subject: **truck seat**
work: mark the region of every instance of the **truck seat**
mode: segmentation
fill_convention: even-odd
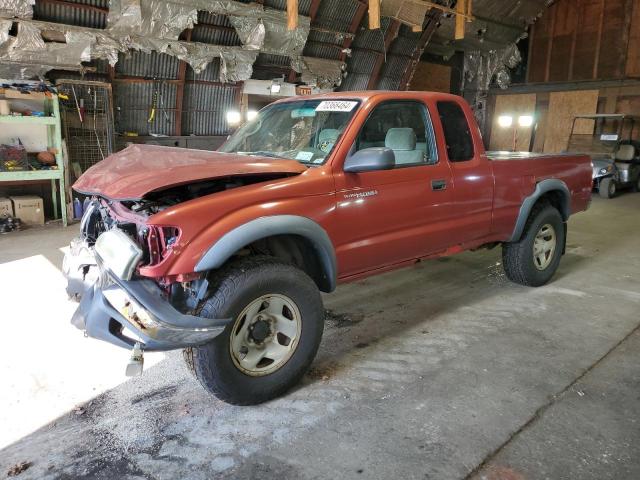
[[[616,163],[624,163],[633,162],[635,155],[635,146],[626,144],[624,145],[620,145],[618,150],[616,153],[615,159]]]
[[[385,142],[385,146],[393,150],[395,155],[395,161],[396,165],[412,164],[417,163],[423,163],[425,154],[421,151],[416,149],[416,134],[412,128],[392,128],[387,131]]]

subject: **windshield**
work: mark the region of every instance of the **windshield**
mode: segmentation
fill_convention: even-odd
[[[605,117],[595,118],[577,118],[570,136],[568,146],[568,151],[593,154],[613,154],[617,149],[619,144],[625,140],[631,139],[634,127],[634,122],[632,118],[610,117]]]
[[[359,102],[354,100],[302,100],[269,105],[260,111],[256,118],[239,128],[219,150],[223,152],[292,159],[308,165],[319,165],[325,162],[357,109]]]

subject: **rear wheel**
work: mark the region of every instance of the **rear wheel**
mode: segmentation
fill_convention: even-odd
[[[229,318],[233,319],[222,334],[206,345],[185,349],[184,353],[186,364],[205,389],[223,401],[234,404],[245,405],[261,403],[281,395],[298,382],[313,361],[322,337],[324,322],[324,310],[319,292],[314,282],[305,273],[293,266],[269,257],[249,257],[232,264],[219,274],[217,285],[214,292],[202,305],[200,315],[209,318]]]
[[[506,275],[513,282],[528,286],[540,286],[546,284],[552,277],[558,268],[561,257],[565,239],[565,229],[562,217],[556,208],[544,203],[535,206],[530,216],[521,239],[517,242],[503,244],[503,264]]]
[[[599,187],[599,194],[601,197],[609,199],[614,197],[617,192],[617,184],[613,178],[609,177],[601,180]]]

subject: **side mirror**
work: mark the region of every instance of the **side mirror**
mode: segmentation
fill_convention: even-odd
[[[384,147],[373,147],[360,150],[355,153],[346,159],[344,164],[343,171],[350,173],[357,173],[381,170],[388,170],[395,167],[395,155],[392,149]]]

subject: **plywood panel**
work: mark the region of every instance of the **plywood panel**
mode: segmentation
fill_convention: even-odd
[[[418,91],[432,91],[437,92],[450,93],[451,89],[451,67],[443,65],[425,62],[419,62],[414,75],[411,81],[410,89]]]
[[[573,119],[576,115],[596,114],[599,94],[599,90],[582,90],[584,91],[560,92],[551,92],[549,102],[549,108],[546,120],[545,133],[544,152],[551,153],[557,153],[566,149],[568,140],[571,130]],[[576,132],[588,133],[592,130],[593,126],[588,121],[576,124]]]
[[[513,145],[514,128],[517,124],[517,120],[520,115],[534,115],[536,104],[536,94],[520,94],[516,95],[498,95],[496,98],[491,129],[490,150],[513,150]],[[517,142],[516,147],[518,151],[528,151],[531,139],[532,127],[525,128],[517,126]],[[514,121],[514,127],[506,128],[500,127],[498,123],[498,118],[502,115],[508,115],[513,117]]]
[[[626,65],[626,76],[631,77],[640,77],[640,0],[634,0],[633,5],[631,23],[631,28],[629,34],[629,40]]]

